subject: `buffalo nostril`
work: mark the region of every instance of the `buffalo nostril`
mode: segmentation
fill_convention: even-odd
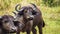
[[[15,27],[10,30],[14,31],[12,32],[17,31],[17,28]]]
[[[31,17],[29,18],[27,19],[29,20],[33,20],[33,18]]]
[[[32,16],[30,19],[33,20]]]

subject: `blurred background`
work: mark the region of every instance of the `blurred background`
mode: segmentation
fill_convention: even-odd
[[[43,29],[43,34],[60,34],[60,0],[0,0],[0,16],[7,14],[11,15],[15,15],[11,12],[15,11],[15,8],[16,4],[20,4],[19,3],[23,6],[29,4],[29,3],[33,3],[37,5],[37,6],[41,11],[43,16],[44,22],[45,20],[46,25]],[[38,31],[39,31],[37,27],[36,26],[37,32],[37,34],[39,34]],[[25,34],[27,33],[22,33]],[[32,34],[32,33],[31,32],[31,34]]]

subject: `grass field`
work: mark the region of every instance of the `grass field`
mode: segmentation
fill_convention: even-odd
[[[60,34],[60,6],[54,7],[50,7],[43,5],[41,0],[40,1],[36,0],[38,1],[31,0],[33,1],[29,0],[24,0],[26,1],[22,0],[17,0],[19,1],[15,0],[0,0],[0,16],[6,14],[8,14],[13,15],[12,11],[16,11],[14,9],[15,5],[19,3],[23,5],[22,6],[26,5],[28,3],[33,3],[37,5],[41,11],[43,16],[43,18],[46,24],[44,28],[43,29],[43,34]],[[38,27],[36,27],[37,31],[37,34],[39,34],[38,31]],[[23,34],[27,34],[25,33],[20,33]],[[32,34],[32,33],[31,32],[31,34]]]

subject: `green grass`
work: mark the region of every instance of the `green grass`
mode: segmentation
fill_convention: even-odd
[[[19,1],[15,0],[4,0],[6,1],[2,0],[0,2],[0,16],[6,14],[13,15],[12,11],[16,11],[14,9],[15,5],[19,3],[23,5],[22,6],[26,5],[28,3],[35,3],[40,9],[42,13],[43,18],[46,24],[44,28],[43,29],[43,34],[60,34],[60,6],[54,7],[50,7],[43,5],[43,4],[41,0],[40,1],[36,1],[32,0],[33,1],[29,0],[24,0],[26,1],[22,0],[17,0]],[[38,31],[38,27],[36,27],[37,31],[37,34],[39,34]],[[25,33],[27,32],[23,33],[23,34],[27,34]],[[22,33],[21,32],[21,34],[22,34]],[[32,34],[32,33],[31,32],[31,34]]]

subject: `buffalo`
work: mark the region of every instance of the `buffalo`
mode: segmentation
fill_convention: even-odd
[[[0,34],[7,34],[12,33],[17,31],[17,29],[14,24],[14,17],[10,15],[4,15],[0,17]]]
[[[18,21],[18,25],[17,22],[16,23],[15,25],[19,28],[18,29],[17,34],[20,34],[20,31],[25,32],[27,32],[27,34],[30,34],[30,30],[31,32],[32,30],[33,34],[37,34],[37,32],[35,28],[37,25],[39,29],[39,34],[42,34],[42,27],[46,26],[45,25],[42,15],[41,11],[39,10],[35,4],[29,3],[33,6],[32,7],[30,6],[26,6],[22,7],[19,11],[17,8],[19,5],[20,4],[16,5],[15,9],[18,13],[17,14],[14,12],[16,18],[14,19],[16,20],[14,21]]]

